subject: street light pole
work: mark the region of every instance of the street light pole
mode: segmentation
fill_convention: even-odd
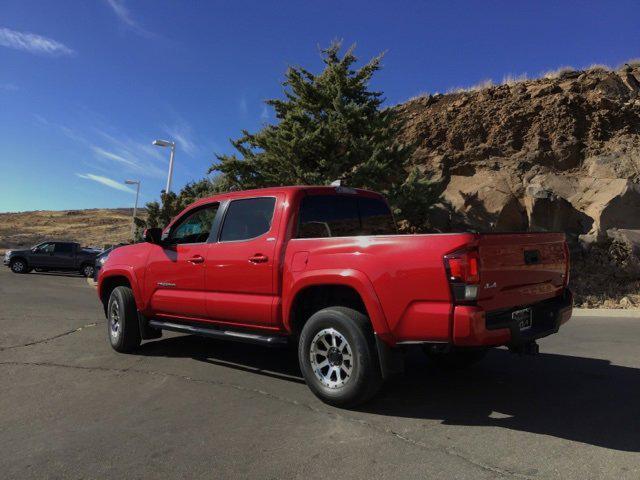
[[[166,191],[168,194],[171,190],[171,186],[173,173],[174,163],[175,147],[175,143],[172,143],[171,147],[169,163],[169,169],[167,181],[166,186]]]
[[[175,148],[176,144],[172,141],[162,140],[159,139],[152,142],[153,145],[161,147],[171,147],[169,163],[169,168],[166,186],[165,193],[169,193],[171,191],[171,187],[173,172],[174,162]]]
[[[126,179],[125,184],[130,185],[137,185],[135,202],[133,211],[131,231],[131,236],[132,240],[134,240],[135,234],[135,219],[137,214],[138,198],[139,200],[140,183],[141,183],[138,179],[137,181],[133,180],[127,180]]]

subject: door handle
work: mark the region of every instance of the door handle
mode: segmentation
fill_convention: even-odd
[[[258,263],[265,263],[268,261],[268,257],[264,255],[260,254],[256,254],[248,259],[249,262],[257,264]]]
[[[204,263],[205,259],[201,256],[199,255],[197,255],[188,260],[189,263],[196,264],[200,264]]]

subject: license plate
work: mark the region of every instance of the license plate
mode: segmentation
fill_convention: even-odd
[[[512,312],[512,319],[518,323],[518,326],[521,331],[529,329],[532,327],[532,311],[530,307],[525,309],[519,310]]]

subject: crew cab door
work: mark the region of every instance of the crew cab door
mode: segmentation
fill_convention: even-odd
[[[29,256],[28,261],[31,267],[45,267],[49,268],[54,267],[54,261],[53,259],[55,244],[54,242],[49,242],[38,245],[32,252]]]
[[[219,207],[218,202],[189,209],[174,223],[164,237],[160,245],[153,245],[148,258],[145,276],[145,291],[149,297],[149,307],[153,315],[200,319],[206,316],[204,293],[207,247],[211,229]]]
[[[279,196],[233,199],[226,205],[221,228],[216,243],[212,242],[208,252],[206,278],[206,305],[208,316],[213,320],[240,325],[273,326],[272,308],[275,297],[274,269],[279,263],[275,257],[280,210],[275,205],[283,200]]]
[[[53,255],[51,258],[52,265],[54,268],[67,269],[71,269],[77,266],[75,263],[77,246],[70,243],[56,243],[53,251]]]

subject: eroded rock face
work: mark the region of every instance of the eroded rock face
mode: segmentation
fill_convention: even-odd
[[[434,177],[444,179],[443,205],[449,209],[450,227],[490,231],[566,231],[576,243],[580,236],[603,240],[610,229],[640,230],[640,66],[626,67],[616,72],[606,71],[569,72],[554,79],[540,79],[452,94],[420,97],[396,107],[404,126],[403,141],[417,144],[412,161]]]

